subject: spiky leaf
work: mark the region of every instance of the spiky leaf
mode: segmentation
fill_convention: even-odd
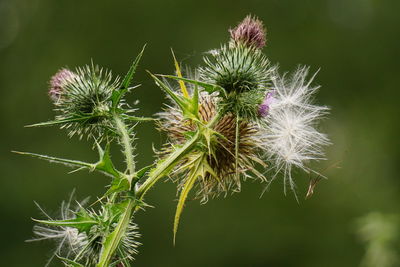
[[[121,85],[120,85],[119,89],[113,91],[112,98],[113,107],[116,108],[118,105],[121,99],[128,90],[134,74],[135,74],[136,70],[137,67],[144,52],[146,45],[144,45],[141,51],[135,59],[132,64],[130,68],[122,81]]]
[[[91,227],[97,224],[98,224],[98,222],[89,216],[87,212],[82,209],[83,210],[79,211],[76,215],[76,218],[72,219],[64,220],[42,220],[32,219],[35,221],[39,223],[55,226],[64,227],[70,227],[75,228],[80,232],[84,232],[88,233],[90,231]]]

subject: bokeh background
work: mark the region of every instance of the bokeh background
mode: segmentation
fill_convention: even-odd
[[[292,71],[299,64],[310,65],[312,73],[321,69],[314,82],[321,85],[316,101],[331,107],[331,114],[320,127],[330,135],[333,145],[327,149],[328,160],[314,167],[330,178],[319,183],[312,199],[304,200],[310,176],[296,172],[300,203],[290,194],[284,197],[282,180],[277,180],[263,197],[259,198],[264,186],[250,180],[244,184],[242,193],[209,201],[205,206],[190,200],[184,211],[175,248],[172,243],[172,225],[176,202],[175,187],[172,183],[160,183],[148,195],[147,202],[155,207],[139,213],[135,218],[141,229],[143,245],[134,266],[358,266],[364,257],[366,243],[358,238],[356,219],[374,211],[383,214],[398,214],[400,200],[399,91],[400,27],[400,1],[370,0],[252,0],[240,1],[224,0],[214,1],[162,0],[156,1],[0,0],[0,151],[1,177],[0,209],[1,226],[0,257],[2,266],[43,266],[49,255],[50,243],[27,243],[23,241],[32,237],[32,217],[41,217],[33,201],[40,203],[51,214],[57,214],[60,203],[75,188],[79,199],[89,195],[94,199],[103,193],[108,182],[107,178],[88,172],[69,173],[65,167],[14,154],[10,150],[19,150],[93,161],[97,157],[88,142],[68,138],[65,132],[54,128],[25,128],[23,126],[53,118],[52,105],[47,96],[47,81],[59,68],[67,66],[72,68],[93,62],[112,69],[115,74],[123,75],[144,43],[149,44],[134,81],[143,85],[131,94],[129,101],[140,100],[140,115],[149,116],[161,110],[165,98],[146,73],[146,68],[156,73],[173,73],[171,46],[184,65],[199,66],[203,52],[217,47],[229,39],[227,30],[250,13],[264,21],[268,31],[268,44],[264,51],[273,63],[279,63],[281,72]],[[139,167],[153,162],[152,145],[159,147],[165,139],[149,123],[137,126],[137,146]],[[55,261],[52,266],[61,266]]]

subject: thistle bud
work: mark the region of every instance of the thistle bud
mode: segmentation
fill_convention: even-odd
[[[269,91],[264,99],[264,100],[259,106],[258,112],[261,117],[264,117],[268,115],[271,104],[275,101],[274,94],[275,96],[275,91]]]
[[[60,69],[54,76],[53,75],[49,83],[50,87],[49,92],[48,92],[50,97],[54,102],[58,101],[63,91],[63,87],[69,82],[73,80],[77,75],[73,72],[65,68],[62,69]]]
[[[231,40],[235,43],[239,43],[259,49],[261,49],[265,46],[266,42],[266,31],[264,27],[262,22],[255,17],[248,15],[240,24],[233,29],[230,29],[229,31],[231,35]]]

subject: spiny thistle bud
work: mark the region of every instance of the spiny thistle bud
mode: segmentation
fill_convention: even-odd
[[[259,51],[243,46],[238,46],[232,47],[222,46],[220,49],[211,51],[210,56],[203,58],[206,66],[199,69],[200,79],[209,83],[215,84],[225,89],[227,93],[235,92],[238,93],[249,91],[263,90],[267,87],[270,81],[269,75],[273,68],[271,68],[269,60]]]
[[[255,17],[248,15],[238,26],[233,29],[230,29],[229,31],[231,35],[231,39],[234,43],[241,44],[259,49],[261,49],[265,46],[266,42],[266,32],[262,22]]]
[[[49,92],[48,91],[50,98],[54,101],[52,102],[57,102],[62,94],[64,90],[63,88],[67,83],[71,82],[75,79],[77,75],[73,72],[68,69],[64,68],[60,69],[54,76],[53,75],[49,83],[50,87]]]
[[[118,78],[113,81],[111,71],[104,71],[97,66],[92,65],[77,69],[75,73],[67,70],[62,70],[53,77],[51,83],[55,85],[51,95],[57,96],[58,100],[55,102],[56,110],[59,114],[56,118],[56,122],[61,122],[62,127],[68,129],[70,136],[77,134],[81,137],[86,133],[90,136],[101,136],[110,124],[111,109],[113,108],[112,98],[113,92],[118,89],[120,84]]]

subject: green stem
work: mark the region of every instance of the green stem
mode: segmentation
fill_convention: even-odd
[[[166,175],[177,162],[181,158],[191,151],[196,144],[202,137],[202,131],[197,131],[197,133],[187,142],[181,147],[160,163],[158,167],[154,170],[151,173],[147,180],[140,186],[136,192],[136,199],[129,198],[125,211],[121,216],[115,229],[105,240],[103,244],[103,247],[97,267],[108,267],[111,260],[125,232],[137,204],[137,200],[141,200],[149,189],[161,178]],[[129,173],[130,175],[134,174],[135,165],[134,164],[132,151],[133,151],[130,140],[129,134],[123,121],[119,117],[115,116],[114,120],[115,120],[121,139]],[[222,116],[223,112],[222,111],[217,113],[217,115],[204,127],[213,128]]]
[[[133,212],[136,205],[136,200],[129,198],[125,211],[121,216],[117,226],[114,230],[106,239],[103,245],[103,249],[97,267],[108,267],[116,249],[117,249],[120,242],[128,226]]]
[[[111,260],[122,238],[125,233],[130,221],[133,212],[136,205],[136,199],[129,198],[127,205],[124,212],[120,216],[118,223],[116,227],[103,241],[103,246],[97,267],[108,267]],[[127,127],[124,122],[119,116],[115,114],[114,117],[115,124],[118,131],[120,137],[120,141],[123,148],[123,152],[125,156],[127,166],[129,183],[130,183],[135,172],[135,164],[133,154],[133,150],[131,142],[131,138],[128,131]],[[117,194],[113,194],[109,200],[112,204],[117,198]]]
[[[128,131],[126,126],[122,119],[117,115],[114,115],[114,119],[118,132],[119,132],[121,144],[123,148],[123,152],[125,156],[126,160],[127,168],[129,174],[132,175],[135,171],[135,165],[133,153],[133,150],[131,142],[131,138]],[[131,181],[132,177],[130,176],[129,181],[130,183]]]
[[[137,190],[136,195],[138,199],[142,199],[147,191],[161,178],[176,164],[178,160],[191,151],[192,147],[197,143],[201,136],[198,131],[195,136],[194,136],[187,142],[181,147],[175,151],[171,154],[164,160],[153,170],[148,178]]]

